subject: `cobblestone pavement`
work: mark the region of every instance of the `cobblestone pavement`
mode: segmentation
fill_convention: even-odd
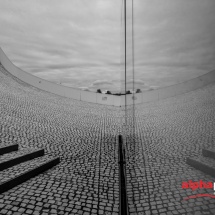
[[[60,156],[61,160],[60,164],[44,173],[0,195],[0,214],[85,214],[119,214],[118,147],[115,142],[115,136],[120,133],[123,113],[122,108],[93,104],[61,97],[37,89],[13,77],[1,67],[0,78],[0,145],[8,145],[16,143],[25,148],[45,148],[46,156]],[[158,102],[138,105],[134,108],[128,108],[128,121],[130,125],[126,144],[127,150],[127,183],[129,210],[130,214],[215,214],[215,199],[207,197],[182,201],[184,197],[198,193],[208,193],[214,190],[188,190],[181,189],[182,181],[194,180],[215,181],[213,178],[198,171],[185,164],[186,157],[200,155],[202,147],[213,147],[215,140],[215,85],[210,85],[204,88],[179,96]],[[135,118],[132,117],[135,111]]]
[[[204,197],[183,201],[183,199],[191,195],[202,193],[207,193],[214,194],[214,189],[198,189],[194,191],[190,189],[181,189],[182,182],[190,180],[195,181],[202,180],[206,182],[210,181],[214,182],[215,178],[209,176],[204,174],[200,171],[196,170],[185,163],[187,157],[201,156],[203,148],[215,147],[215,85],[210,85],[206,87],[189,93],[155,103],[137,105],[135,111],[136,116],[135,120],[136,128],[129,131],[137,133],[134,141],[132,136],[128,136],[127,145],[127,178],[128,188],[129,208],[130,214],[189,214],[208,214],[212,215],[215,214],[215,198]],[[204,159],[204,161],[212,162],[212,159]],[[134,120],[130,119],[131,125]],[[212,167],[215,163],[210,163]]]
[[[19,173],[21,169],[25,170],[36,164],[37,160],[41,162],[45,161],[46,157],[55,156],[60,156],[61,160],[60,164],[46,172],[0,195],[0,214],[99,214],[118,214],[119,208],[118,160],[117,147],[115,143],[115,136],[119,132],[119,128],[121,113],[119,108],[93,104],[69,99],[50,94],[35,88],[13,77],[1,67],[0,78],[0,145],[8,145],[16,143],[23,148],[44,148],[46,154],[42,161],[40,158],[20,164],[0,173],[0,180],[5,180]],[[0,159],[6,160],[6,155]],[[13,155],[17,153],[13,151]]]

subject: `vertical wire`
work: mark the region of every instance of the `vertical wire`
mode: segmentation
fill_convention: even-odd
[[[124,26],[123,23],[124,19],[123,15],[124,9],[124,0],[121,0],[121,6],[120,13],[121,11],[121,15],[120,19],[121,18],[120,22],[121,26],[120,37],[121,40],[120,45],[120,49],[121,53],[120,58],[120,74],[121,72],[120,77],[121,77],[120,80],[120,94],[122,89],[122,84],[121,80],[123,77],[121,76],[125,75],[123,73],[124,68],[123,61],[123,56],[122,54],[124,51],[123,34],[123,30]],[[124,127],[123,119],[124,115],[122,114],[121,116],[121,110],[120,111],[120,132],[123,136],[124,129],[123,125]],[[121,104],[119,105],[121,106]],[[121,109],[121,107],[119,108]]]
[[[118,93],[122,93],[122,92],[124,88],[123,81],[122,81],[124,78],[124,47],[125,43],[124,45],[124,14],[125,0],[121,0],[121,30],[120,34],[121,42],[121,56],[120,60],[121,70],[120,89],[120,92]],[[121,111],[120,111],[122,115],[119,117],[121,118],[120,122],[121,126],[121,131],[120,131],[122,135],[123,136],[124,136],[124,132],[125,118],[125,114],[123,108],[123,106],[120,102],[120,107]],[[121,98],[120,96],[119,98]],[[121,99],[120,100],[121,102]]]
[[[132,88],[133,92],[133,138],[134,142],[133,142],[135,145],[135,122],[136,124],[135,115],[135,93],[134,95],[135,87],[135,70],[134,66],[135,68],[134,59],[134,1],[132,0],[132,66],[133,82],[133,90]]]
[[[126,94],[127,84],[127,66],[126,68],[127,64],[126,66],[127,62],[126,58],[127,56],[127,39],[126,30],[127,32],[126,26],[127,28],[126,23],[127,25],[126,18],[126,0],[124,0],[124,21],[125,35],[124,33],[125,39],[124,37],[125,41],[125,60],[124,58],[125,62],[125,142],[127,146],[126,136],[127,134],[127,98]]]
[[[134,90],[134,77],[135,79],[134,74],[134,15],[133,10],[134,12],[134,7],[133,0],[132,1],[132,68],[133,72],[132,70],[133,74],[133,92]]]

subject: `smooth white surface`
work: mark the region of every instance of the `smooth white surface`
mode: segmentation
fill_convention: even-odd
[[[81,91],[81,101],[85,101],[89,102],[96,103],[96,93],[94,93],[87,91]]]
[[[113,107],[114,103],[114,96],[112,95],[97,93],[96,94],[96,103],[101,104],[108,105],[112,105]]]
[[[159,100],[171,97],[175,95],[174,87],[170,86],[168,87],[162,88],[158,90],[158,100]]]
[[[126,103],[127,105],[140,104],[142,103],[142,95],[141,93],[137,93],[135,94],[127,94],[126,97]],[[125,103],[125,96],[120,96],[122,97],[121,100],[121,105],[124,105]]]
[[[158,100],[158,90],[151,90],[153,91],[148,91],[144,93],[141,93],[142,97],[142,101],[143,103],[150,102]]]

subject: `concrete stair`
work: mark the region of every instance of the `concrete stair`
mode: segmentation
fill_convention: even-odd
[[[0,148],[0,155],[14,151],[17,151],[18,149],[18,145],[16,144],[12,145],[10,145],[2,146]]]
[[[1,156],[0,157],[0,171],[11,167],[18,164],[44,155],[44,149],[37,150],[33,149],[23,149],[16,152],[13,152],[5,154]]]
[[[60,161],[59,157],[55,158],[49,155],[44,155],[44,149],[41,149],[37,150],[33,149],[25,148],[18,150],[18,146],[16,145],[17,150],[16,151],[13,144],[12,148],[11,146],[6,146],[0,147],[0,153],[1,151],[0,160],[0,194],[26,181],[33,177],[34,177],[58,164]]]
[[[190,158],[187,158],[186,163],[191,166],[205,173],[214,177],[215,177],[215,149],[202,149],[202,156]]]
[[[208,157],[215,159],[215,149],[211,149],[213,148],[209,149],[203,149],[202,152],[203,156]]]

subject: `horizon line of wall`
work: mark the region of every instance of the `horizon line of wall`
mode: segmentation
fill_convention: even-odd
[[[205,86],[211,83],[215,82],[215,70],[211,71],[206,74],[190,80],[174,85],[140,93],[130,94],[126,95],[126,100],[124,95],[120,96],[105,94],[96,93],[73,88],[64,86],[54,83],[45,80],[30,74],[22,70],[14,65],[9,59],[0,47],[0,62],[9,73],[21,80],[35,87],[40,89],[57,95],[66,97],[82,101],[100,104],[106,105],[119,106],[117,107],[125,106],[125,99],[126,101],[126,105],[140,104],[143,103],[157,101],[167,98],[186,93],[197,89]]]

